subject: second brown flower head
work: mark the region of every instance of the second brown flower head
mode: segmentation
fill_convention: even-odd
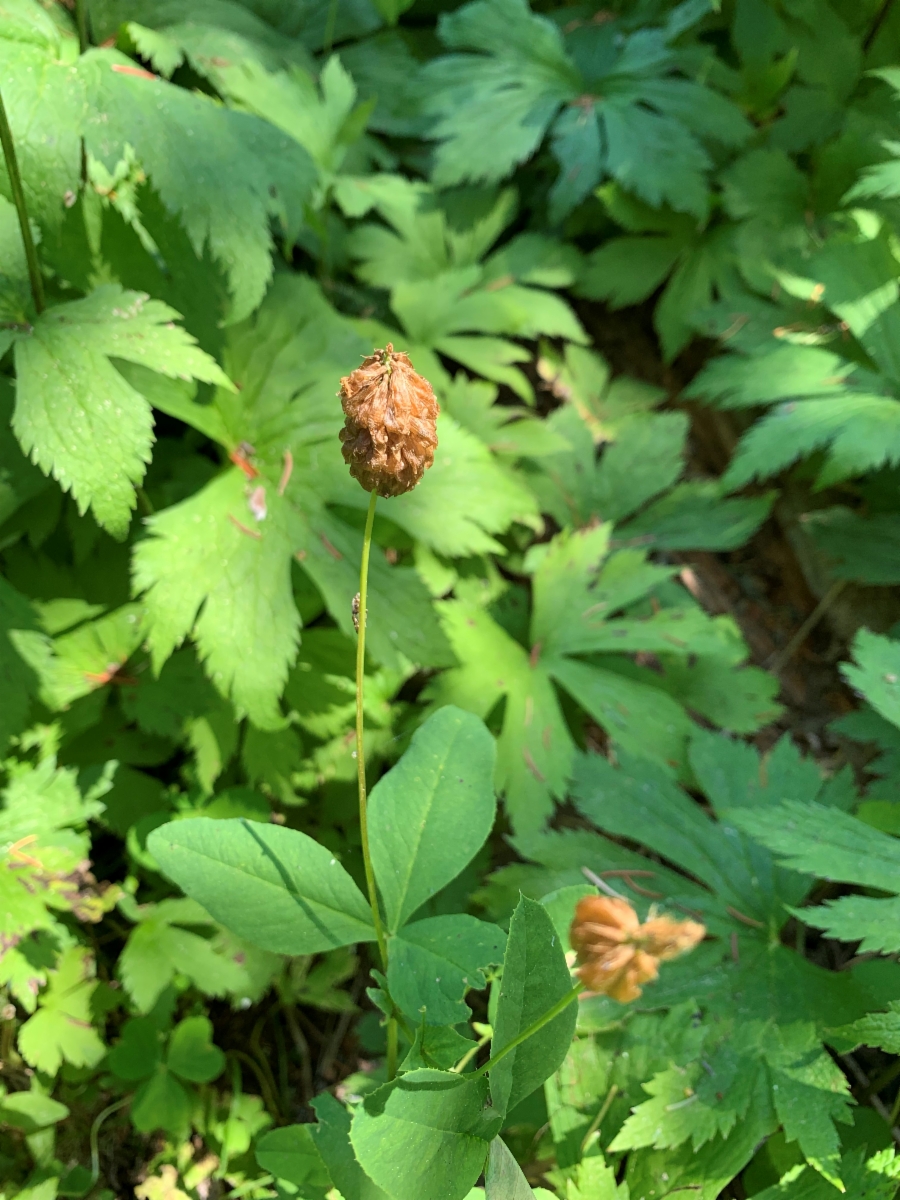
[[[353,477],[357,479],[365,490],[387,498],[412,490],[420,481],[426,469],[432,465],[437,444],[436,420],[439,407],[430,383],[415,371],[407,354],[395,351],[390,343],[382,350],[375,350],[350,376],[342,378],[340,392],[345,423],[340,435],[343,456]]]
[[[641,995],[641,985],[658,977],[660,962],[673,958],[693,948],[706,934],[705,926],[692,920],[678,921],[666,916],[651,916],[643,925],[633,907],[624,899],[591,894],[579,901],[570,930],[570,941],[580,965],[577,974],[590,992],[605,994],[622,1003],[630,1002]]]

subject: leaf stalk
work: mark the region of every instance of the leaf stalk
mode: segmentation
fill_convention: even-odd
[[[15,147],[2,94],[0,92],[0,139],[14,204],[17,212],[26,258],[31,290],[35,308],[38,316],[44,311],[45,305],[43,282],[36,247],[33,239]]]
[[[579,982],[549,1009],[524,1030],[494,1054],[480,1067],[472,1074],[479,1076],[487,1073],[491,1070],[506,1056],[520,1045],[533,1036],[563,1012],[581,993],[585,987],[584,982]]]

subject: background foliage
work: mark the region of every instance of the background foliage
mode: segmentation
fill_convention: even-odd
[[[348,1154],[351,1113],[385,1137],[362,1101],[385,1076],[378,988],[370,989],[366,906],[340,948],[292,954],[252,944],[163,873],[152,831],[174,820],[202,842],[209,817],[301,830],[362,882],[355,790],[353,597],[367,500],[340,460],[338,382],[375,346],[392,341],[433,384],[441,404],[438,459],[417,490],[379,506],[370,581],[365,748],[373,782],[450,710],[496,742],[493,806],[447,835],[467,851],[392,913],[398,963],[416,963],[453,929],[469,940],[444,989],[406,995],[406,1012],[431,1017],[407,1053],[410,1070],[454,1064],[497,1018],[487,985],[511,974],[501,950],[551,921],[562,935],[587,869],[611,879],[644,918],[653,905],[702,917],[709,938],[628,1006],[600,996],[580,1003],[577,1031],[558,1071],[551,1046],[509,1104],[487,1174],[488,1200],[551,1194],[569,1200],[659,1200],[675,1191],[781,1200],[895,1196],[900,1105],[900,814],[900,616],[890,586],[900,583],[900,141],[900,10],[887,0],[619,0],[601,9],[511,0],[90,0],[0,0],[0,87],[13,134],[47,302],[36,307],[8,175],[0,168],[0,630],[2,793],[0,812],[0,1186],[5,1199],[135,1195],[141,1200],[385,1195]],[[766,658],[735,608],[710,603],[702,569],[766,552],[775,529],[793,564],[815,618],[831,620],[846,687],[812,734],[794,717],[788,633]],[[415,1175],[390,1183],[396,1200],[421,1196]],[[403,967],[381,984],[400,998]]]

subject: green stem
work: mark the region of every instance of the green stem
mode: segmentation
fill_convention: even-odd
[[[372,490],[366,519],[360,573],[357,656],[356,661],[356,745],[360,826],[363,857],[368,894],[380,957],[383,969],[387,970],[387,947],[379,909],[376,886],[369,845],[367,811],[367,792],[364,749],[364,681],[368,570],[377,494]]]
[[[370,498],[365,527],[360,572],[357,655],[356,662],[356,743],[360,830],[367,889],[378,948],[383,970],[387,972],[388,960],[387,944],[381,918],[369,844],[367,810],[367,791],[364,749],[364,707],[365,643],[367,620],[367,594],[368,572],[372,535],[378,493],[372,490]],[[387,1025],[387,1072],[389,1081],[396,1076],[398,1051],[398,1031],[396,1018],[389,1018]]]
[[[398,1027],[396,1019],[391,1018],[387,1024],[387,1073],[389,1081],[395,1077],[397,1072],[398,1056]]]
[[[570,1003],[576,999],[584,989],[584,983],[579,982],[554,1005],[517,1036],[490,1057],[488,1061],[473,1074],[477,1076],[487,1073],[495,1067],[503,1058],[553,1020],[568,1007]]]
[[[76,0],[76,19],[78,32],[80,53],[84,54],[89,47],[87,0]]]
[[[105,1108],[95,1119],[90,1128],[89,1138],[91,1157],[91,1188],[99,1181],[100,1173],[99,1142],[99,1130],[106,1118],[123,1107],[130,1102],[131,1096],[129,1095]]]
[[[39,315],[44,311],[45,305],[42,275],[28,217],[28,213],[11,130],[3,100],[0,93],[0,138],[14,204],[17,212],[26,258],[32,294],[36,311]]]

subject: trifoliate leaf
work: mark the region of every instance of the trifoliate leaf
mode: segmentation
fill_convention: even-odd
[[[114,357],[145,365],[164,375],[196,378],[230,386],[218,365],[195,345],[193,338],[171,322],[179,315],[162,302],[106,284],[84,299],[54,306],[37,318],[30,333],[18,336],[15,353],[18,382],[13,427],[21,445],[46,474],[52,474],[64,489],[72,492],[82,513],[91,507],[99,523],[116,536],[124,536],[135,503],[134,486],[143,478],[153,438],[151,409],[146,399],[130,386],[109,360]]]
[[[169,1069],[182,1080],[197,1083],[209,1083],[220,1075],[225,1065],[225,1056],[213,1043],[213,1030],[211,1021],[205,1016],[192,1016],[180,1021],[172,1031],[167,1049],[166,1062]]]
[[[499,928],[463,914],[427,918],[404,926],[389,942],[388,985],[396,1002],[415,1024],[454,1025],[467,1020],[470,1012],[462,999],[468,989],[480,990],[486,986],[483,968],[502,963],[506,938]]]
[[[441,18],[438,32],[449,48],[477,50],[480,54],[452,54],[429,63],[422,76],[431,89],[424,108],[436,119],[430,135],[439,141],[434,176],[437,185],[499,180],[536,151],[552,121],[552,145],[561,170],[550,196],[551,219],[560,220],[609,174],[656,207],[663,203],[704,218],[709,203],[705,175],[712,163],[700,139],[712,139],[728,145],[740,144],[750,135],[750,126],[735,106],[702,84],[675,76],[678,62],[666,43],[673,33],[647,28],[629,36],[611,23],[596,34],[588,57],[574,36],[567,45],[555,23],[532,13],[524,0],[479,0]]]

